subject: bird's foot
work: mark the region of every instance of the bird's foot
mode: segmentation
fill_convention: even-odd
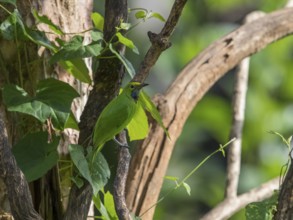
[[[129,148],[129,145],[127,143],[123,143],[116,139],[116,137],[113,138],[113,139],[118,145],[122,147]]]

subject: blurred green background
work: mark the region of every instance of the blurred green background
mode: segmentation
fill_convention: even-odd
[[[293,124],[293,85],[293,61],[293,37],[288,37],[271,45],[257,54],[252,56],[251,60],[249,82],[249,90],[247,96],[246,117],[243,136],[243,143],[242,164],[239,189],[240,194],[280,174],[281,167],[287,162],[288,156],[287,149],[278,137],[267,132],[271,130],[276,131],[288,137],[292,134]],[[172,47],[163,53],[155,67],[151,70],[151,74],[147,81],[151,85],[148,89],[151,94],[158,93],[163,93],[182,68],[194,57],[211,43],[241,25],[244,16],[257,9],[268,13],[284,7],[286,0],[216,0],[208,0],[204,1],[194,0],[188,2],[178,25],[172,37]],[[206,156],[218,148],[219,144],[227,143],[231,121],[231,100],[233,88],[234,73],[233,69],[219,81],[212,88],[199,103],[191,114],[177,143],[171,159],[169,168],[166,175],[175,176],[182,179]],[[226,159],[219,153],[201,167],[187,182],[191,187],[191,195],[190,197],[182,187],[170,195],[156,206],[155,220],[197,219],[212,208],[224,198]],[[147,31],[158,32],[164,24],[156,19],[150,19],[136,28],[127,36],[134,41],[140,51],[140,56],[128,51],[127,56],[134,65],[138,66],[150,44],[147,35]],[[129,7],[134,8],[139,7],[161,13],[166,19],[173,2],[169,0],[155,1],[131,0]],[[167,192],[174,183],[169,180],[165,180],[161,195]],[[244,210],[234,215],[231,219],[245,219]],[[101,4],[96,3],[97,11],[101,10]],[[131,22],[137,22],[133,18]]]

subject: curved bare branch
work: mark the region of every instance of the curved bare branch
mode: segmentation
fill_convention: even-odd
[[[172,140],[168,139],[160,127],[153,123],[151,129],[149,136],[141,145],[137,147],[137,151],[133,157],[127,187],[127,202],[130,209],[138,215],[147,209],[157,201],[169,160],[173,150],[175,143],[181,132],[184,124],[187,118],[197,103],[214,83],[228,71],[237,65],[242,59],[251,55],[261,50],[271,43],[293,33],[293,8],[287,8],[269,14],[252,22],[243,25],[231,33],[218,40],[212,44],[188,64],[181,72],[173,83],[162,97],[156,97],[159,109],[163,118],[164,123],[168,128]],[[155,210],[152,210],[142,217],[145,219],[151,219]]]

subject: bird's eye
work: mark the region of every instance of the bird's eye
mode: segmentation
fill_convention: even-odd
[[[134,87],[134,85],[131,85],[130,88],[133,89]]]

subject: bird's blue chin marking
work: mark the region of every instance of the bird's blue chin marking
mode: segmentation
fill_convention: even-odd
[[[131,96],[137,103],[139,96],[139,90],[136,90],[136,89],[131,92]]]

